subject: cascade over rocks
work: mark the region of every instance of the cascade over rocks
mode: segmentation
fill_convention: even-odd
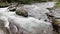
[[[8,10],[8,7],[5,8],[0,8],[0,20],[5,21],[3,22],[4,26],[6,28],[8,29],[9,32],[10,32],[10,34],[53,34],[53,27],[52,27],[52,24],[49,21],[45,21],[45,20],[49,20],[47,16],[46,13],[50,13],[49,10],[46,9],[47,7],[45,7],[50,5],[50,7],[51,7],[50,3],[48,3],[48,5],[47,5],[47,2],[46,5],[44,5],[45,3],[44,4],[42,3],[42,5],[43,5],[42,7],[39,7],[41,4],[40,4],[38,2],[39,6],[36,5],[36,4],[33,4],[33,5],[25,5],[21,7],[17,7],[16,12],[11,12]],[[45,6],[43,9],[43,6]],[[22,17],[23,15],[24,17]],[[27,18],[26,18],[27,17]]]
[[[54,30],[54,31],[59,32],[60,32],[60,8],[54,9],[50,8],[46,8],[51,12],[50,16],[49,14],[47,14],[50,19],[52,19],[51,22],[52,20],[51,24],[52,23]]]
[[[2,8],[0,9],[2,12],[0,12],[0,15],[1,17],[0,17],[1,20],[5,21],[3,23],[6,23],[4,24],[6,28],[9,28],[9,27],[11,28],[13,28],[13,30],[11,29],[8,30],[12,32],[13,31],[13,33],[20,33],[20,32],[25,34],[52,34],[53,31],[52,25],[49,23],[42,20],[34,19],[36,18],[28,17],[29,18],[21,17],[16,15],[15,13],[12,12],[6,11],[5,10],[7,10],[7,8]],[[9,25],[9,23],[11,23],[16,25],[11,25],[12,27],[8,26]],[[14,30],[14,29],[16,29]],[[2,10],[1,9],[2,9]],[[4,10],[4,11],[3,10]]]
[[[55,5],[55,1],[53,5],[52,1],[51,3],[49,2],[45,3],[37,3],[29,5],[25,5],[18,7],[17,6],[17,11],[16,12],[19,12],[17,14],[22,14],[20,12],[23,12],[23,10],[26,15],[28,13],[29,18],[30,17],[33,17],[37,19],[42,20],[49,22],[49,20],[46,14],[46,13],[50,13],[48,9],[45,8],[51,8]],[[21,9],[22,9],[22,10],[21,11]],[[20,11],[18,11],[18,10],[19,10]],[[26,12],[26,13],[25,13],[25,12]]]
[[[53,27],[56,32],[60,32],[60,19],[54,19],[52,23],[53,25]]]
[[[22,12],[24,13],[24,17],[26,15],[29,17],[33,17],[40,20],[48,20],[47,15],[44,13],[49,13],[49,10],[45,9],[46,8],[42,9],[34,5],[25,5],[21,7],[17,7],[16,14],[20,14],[23,15]],[[42,11],[43,11],[43,12],[42,13]]]
[[[52,23],[54,28],[57,32],[60,32],[60,8],[56,8],[58,9],[55,9],[51,11],[53,16],[54,16]]]

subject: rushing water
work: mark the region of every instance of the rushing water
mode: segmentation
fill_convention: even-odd
[[[0,20],[3,20],[4,21],[5,27],[9,28],[9,23],[12,23],[15,24],[19,26],[19,29],[21,27],[23,28],[23,32],[24,32],[24,34],[28,34],[29,33],[29,34],[52,34],[52,31],[53,29],[52,29],[52,25],[49,22],[45,22],[44,19],[48,19],[47,16],[45,15],[45,13],[49,13],[49,10],[47,10],[46,8],[50,8],[54,6],[54,2],[51,2],[52,3],[48,2],[48,3],[41,3],[41,4],[40,3],[37,3],[32,5],[24,5],[25,8],[28,8],[29,11],[31,11],[28,13],[33,16],[35,15],[35,18],[34,17],[23,17],[23,16],[18,16],[18,15],[17,16],[15,12],[11,12],[8,10],[8,7],[5,8],[0,8]],[[35,19],[38,17],[39,18],[40,17],[40,19],[42,18],[42,20]],[[37,14],[39,14],[38,16]],[[30,13],[30,12],[32,12]],[[31,14],[31,13],[33,13]],[[34,12],[35,11],[35,12]],[[46,18],[45,18],[46,17]],[[16,30],[17,31],[17,30]]]
[[[60,18],[60,8],[56,8],[58,9],[52,10],[52,15],[57,18]]]

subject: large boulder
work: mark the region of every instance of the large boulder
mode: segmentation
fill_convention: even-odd
[[[21,8],[22,9],[17,9],[16,12],[16,14],[21,16],[28,17],[28,12],[25,10]]]

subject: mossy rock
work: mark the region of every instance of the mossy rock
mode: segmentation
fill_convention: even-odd
[[[0,8],[7,7],[10,5],[6,3],[0,3]]]

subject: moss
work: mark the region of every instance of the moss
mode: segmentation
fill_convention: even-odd
[[[60,2],[57,2],[55,6],[53,7],[55,8],[59,8],[60,6]]]
[[[59,34],[60,34],[60,32],[58,33]]]

